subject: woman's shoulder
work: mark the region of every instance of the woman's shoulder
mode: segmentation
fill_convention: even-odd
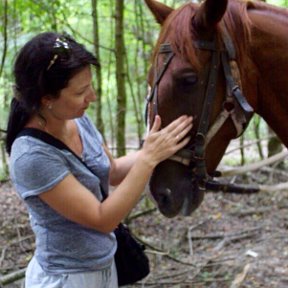
[[[46,149],[48,145],[42,141],[31,136],[25,135],[24,135],[15,139],[15,140],[12,145],[11,154],[11,156],[24,154],[25,153],[33,153],[34,151],[41,150],[44,148]]]
[[[38,139],[31,136],[25,135],[15,139],[12,146],[10,157],[10,161],[13,162],[21,158],[25,158],[25,161],[33,161],[33,160],[36,156],[45,155],[45,157],[56,158],[62,158],[61,156],[54,147]]]
[[[67,162],[61,151],[50,145],[42,141],[31,136],[21,136],[15,140],[12,147],[9,164],[9,170],[13,184],[16,185],[16,189],[21,198],[25,198],[31,196],[35,196],[45,191],[47,191],[52,187],[64,179],[69,173]]]

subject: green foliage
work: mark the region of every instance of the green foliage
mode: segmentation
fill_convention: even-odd
[[[286,0],[267,0],[266,2],[270,4],[272,4],[278,6],[284,7],[288,7],[288,1]]]
[[[8,177],[8,173],[3,169],[0,168],[0,183],[6,181],[7,181]]]
[[[45,31],[65,31],[73,36],[90,50],[94,51],[93,40],[93,25],[91,0],[80,1],[76,0],[66,1],[62,0],[2,0],[0,4],[0,59],[4,52],[5,32],[7,36],[7,50],[3,72],[0,79],[0,128],[5,128],[8,107],[13,94],[12,89],[13,82],[12,69],[16,53],[25,42],[37,33]],[[144,129],[144,123],[143,119],[145,99],[147,92],[147,85],[146,81],[152,49],[158,36],[159,27],[146,7],[143,0],[125,1],[125,21],[124,26],[125,33],[127,81],[126,85],[128,98],[127,117],[128,126],[127,135],[135,138],[136,134],[143,133]],[[115,53],[114,49],[115,43],[114,27],[115,17],[115,0],[98,0],[97,8],[99,21],[100,55],[103,77],[102,115],[104,121],[107,125],[106,129],[109,141],[113,143],[113,129],[115,129],[115,117],[117,92],[115,74]],[[162,0],[162,2],[173,7],[178,7],[188,0]],[[287,7],[287,0],[270,0],[266,2]],[[244,137],[253,139],[254,135],[253,129],[249,129]],[[7,25],[5,25],[4,4],[7,1]],[[90,116],[95,117],[95,105],[89,111]],[[264,122],[261,129],[266,130]]]

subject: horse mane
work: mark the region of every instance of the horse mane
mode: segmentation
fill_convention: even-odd
[[[286,17],[287,20],[288,14],[288,9],[283,9],[283,7],[279,7],[268,4],[264,2],[258,1],[257,2],[253,1],[248,1],[247,4],[247,9],[250,10],[257,9],[255,10],[265,11],[272,14],[272,13],[277,15]]]
[[[252,23],[248,15],[248,8],[251,2],[249,1],[229,0],[227,9],[226,13],[223,18],[224,25],[225,25],[229,34],[232,39],[237,54],[237,58],[241,61],[246,53],[247,56],[247,48],[250,42],[251,35],[251,31]]]
[[[197,60],[195,47],[193,46],[193,42],[196,38],[195,31],[192,30],[191,20],[197,8],[197,4],[190,3],[189,4],[185,4],[176,10],[173,11],[165,21],[160,33],[154,52],[153,58],[156,58],[161,44],[168,40],[171,45],[173,50],[178,56],[183,57],[187,60],[194,66],[199,67],[199,64]]]
[[[174,52],[174,53],[188,61],[197,70],[200,66],[196,56],[196,49],[192,43],[197,39],[197,34],[194,29],[191,21],[199,5],[192,3],[187,3],[172,12],[164,23],[154,52],[153,58],[157,57],[157,53],[161,44],[168,38]],[[235,47],[238,59],[241,61],[242,57],[247,53],[247,47],[250,41],[252,24],[247,12],[252,9],[266,11],[287,17],[287,11],[259,1],[233,0],[229,0],[227,10],[220,24],[216,27],[218,36],[223,29],[222,25],[225,25],[228,32],[231,37]]]

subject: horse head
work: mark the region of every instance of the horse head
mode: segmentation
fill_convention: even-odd
[[[182,114],[192,115],[194,119],[190,143],[175,155],[159,164],[155,169],[150,180],[150,190],[162,214],[168,217],[173,217],[180,212],[185,215],[190,215],[203,201],[205,191],[209,185],[208,179],[214,176],[215,170],[221,159],[231,139],[240,135],[247,125],[253,113],[253,110],[241,93],[240,72],[234,56],[239,54],[239,47],[234,47],[234,40],[230,36],[230,31],[223,19],[227,9],[228,0],[207,0],[200,5],[189,3],[175,10],[155,0],[144,0],[162,28],[156,45],[148,78],[151,92],[148,96],[146,113],[148,124],[150,127],[156,114],[161,116],[163,128]],[[243,33],[237,37],[244,37],[248,33],[243,26]]]

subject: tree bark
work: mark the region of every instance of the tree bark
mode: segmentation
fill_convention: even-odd
[[[3,40],[4,38],[3,50],[1,63],[0,70],[0,78],[2,75],[3,69],[4,67],[7,50],[8,32],[7,34],[8,24],[8,4],[7,0],[4,0],[3,9],[4,10],[3,17]]]
[[[282,151],[283,150],[282,143],[276,135],[274,131],[268,126],[268,133],[270,137],[270,138],[268,142],[268,157],[270,157]]]
[[[256,117],[255,115],[253,120],[254,126],[254,130],[255,136],[257,140],[257,147],[259,155],[262,160],[264,159],[264,155],[260,140],[260,126],[261,118],[257,115]]]
[[[96,93],[97,97],[96,104],[96,125],[98,129],[104,137],[105,133],[103,120],[102,115],[102,71],[101,66],[97,66],[96,69]],[[93,29],[93,42],[95,54],[100,64],[101,63],[100,58],[100,53],[99,48],[100,44],[99,37],[99,25],[97,8],[98,0],[91,0],[92,9]]]
[[[115,0],[115,4],[116,9],[115,14],[115,42],[116,70],[117,94],[117,130],[116,134],[117,140],[117,155],[118,157],[126,154],[125,145],[126,147],[125,137],[126,119],[125,121],[127,101],[125,82],[126,79],[124,63],[125,63],[125,52],[124,35],[124,31],[123,27],[124,25],[124,0]]]

